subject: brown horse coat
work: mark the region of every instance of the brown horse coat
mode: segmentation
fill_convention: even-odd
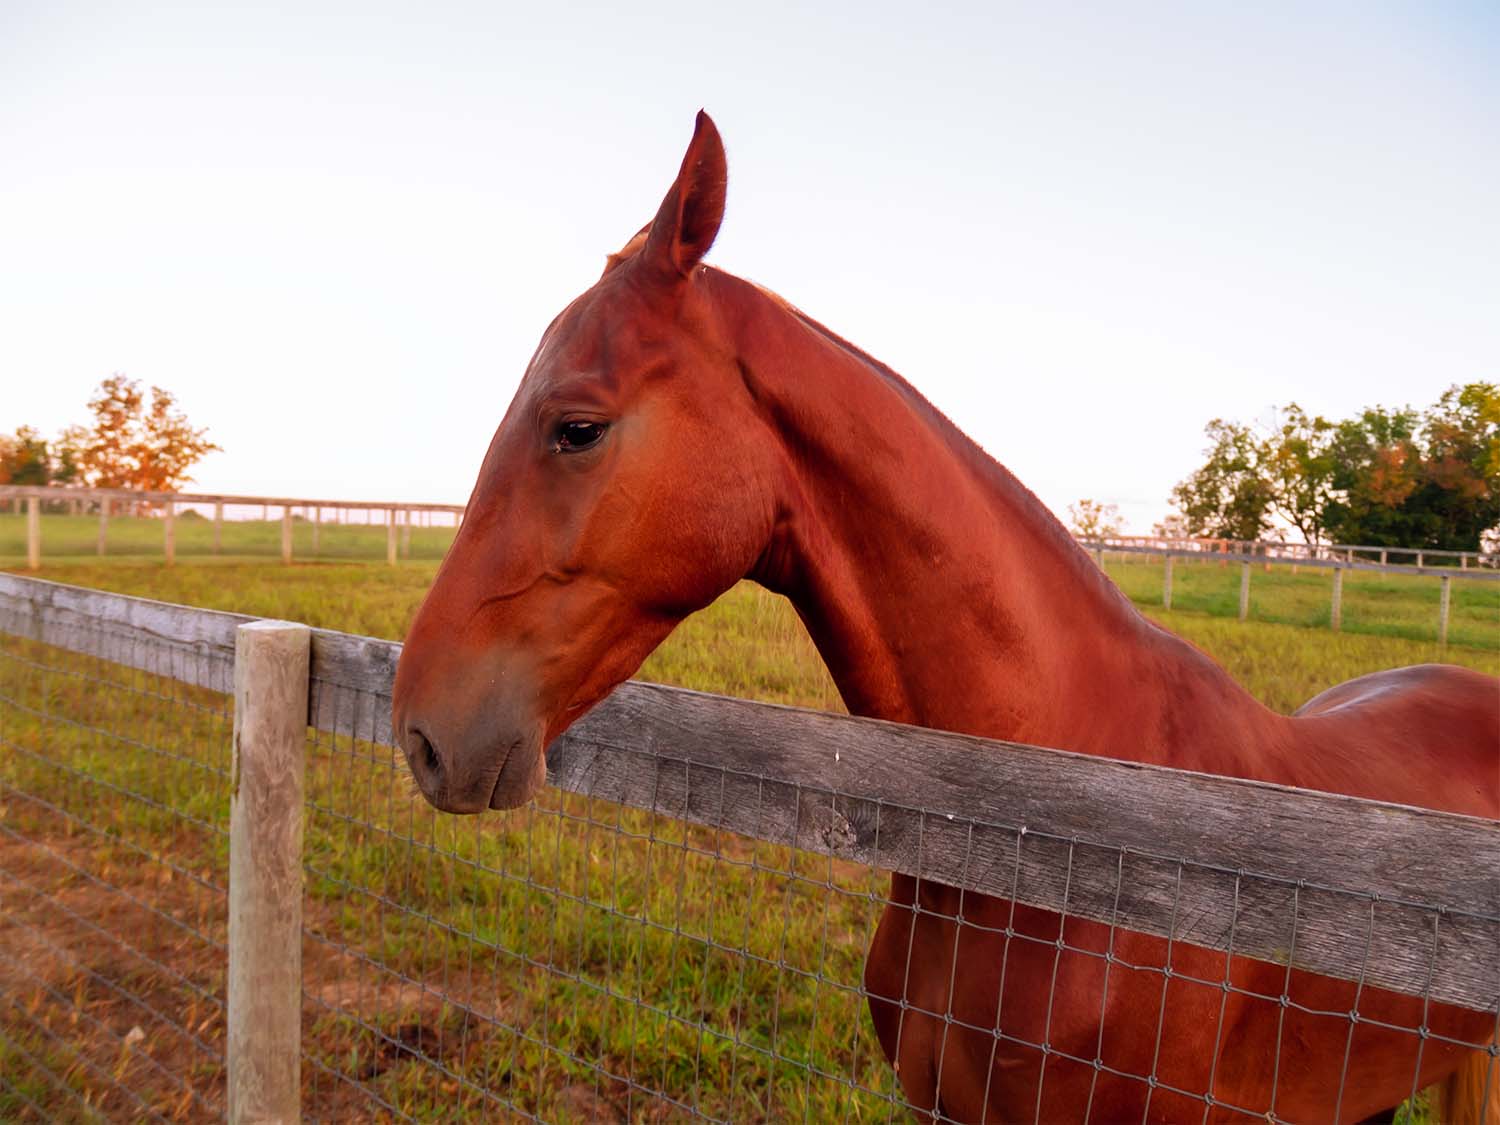
[[[701,114],[691,147],[655,219],[548,328],[487,454],[463,526],[413,626],[397,672],[394,719],[418,784],[437,807],[463,813],[526,802],[542,784],[544,746],[627,676],[681,619],[747,575],[792,600],[853,713],[961,732],[1486,816],[1500,817],[1500,692],[1494,679],[1436,665],[1377,674],[1331,689],[1289,718],[1266,710],[1199,651],[1142,618],[1037,500],[896,374],[766,291],[700,263],[722,220],[727,169],[714,125]],[[875,1027],[912,1104],[965,1120],[1195,1120],[1227,1114],[1202,1098],[1295,1120],[1357,1119],[1400,1102],[1413,1085],[1451,1073],[1471,1052],[1419,1037],[1348,1020],[1356,986],[1176,944],[1168,954],[1167,942],[1071,919],[969,894],[958,924],[958,891],[897,875],[865,969]],[[1412,1030],[1423,1022],[1422,1002],[1368,988],[1359,996],[1360,1015]],[[1494,1034],[1495,1015],[1432,1006],[1428,1026],[1476,1046]]]

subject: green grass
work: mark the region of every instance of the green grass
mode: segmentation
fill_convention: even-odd
[[[464,819],[439,815],[416,796],[397,754],[364,742],[318,735],[309,741],[304,1105],[323,1118],[370,1114],[351,1087],[328,1072],[355,1074],[389,1104],[423,1120],[499,1113],[469,1082],[496,1090],[509,1104],[551,1120],[658,1119],[679,1114],[640,1088],[733,1120],[889,1120],[894,1082],[855,988],[886,882],[879,873],[552,791],[528,809]],[[0,640],[0,795],[4,808],[0,870],[48,891],[30,898],[2,884],[7,908],[75,959],[36,955],[30,968],[112,1030],[114,1039],[77,1021],[26,978],[0,977],[0,990],[20,1005],[0,1015],[1,1040],[45,1046],[68,1083],[114,1117],[132,1115],[97,1076],[118,1071],[168,1116],[198,1114],[141,1056],[188,1073],[210,1101],[219,1076],[213,1059],[164,1026],[123,1057],[117,1041],[147,1017],[96,982],[99,975],[151,997],[213,1044],[223,1029],[200,994],[222,994],[222,962],[210,947],[94,888],[74,868],[101,871],[137,899],[222,939],[222,906],[188,876],[223,882],[228,720],[219,696],[34,645]],[[42,577],[393,638],[404,634],[437,564],[373,565],[222,562],[166,568],[157,561],[124,559],[47,565]],[[1268,705],[1288,711],[1330,684],[1382,667],[1441,659],[1500,674],[1496,638],[1445,647],[1403,637],[1211,616],[1227,582],[1235,611],[1238,571],[1178,566],[1176,610],[1150,613],[1212,654]],[[643,668],[645,678],[790,704],[836,707],[836,696],[812,646],[785,602],[744,583],[681,626]],[[0,1076],[59,1114],[77,1114],[11,1050],[0,1051]],[[109,911],[119,950],[57,913],[57,903]],[[1418,605],[1418,594],[1360,590],[1365,607]],[[1119,580],[1149,601],[1151,567],[1127,563]],[[362,715],[385,701],[349,695],[339,701]],[[148,960],[170,958],[186,981],[165,978]],[[438,1071],[410,1059],[414,1049],[442,1063]],[[73,1047],[45,1039],[37,1021]],[[1303,596],[1298,575],[1285,604]]]
[[[110,521],[108,554],[102,560],[96,553],[98,517],[47,515],[42,518],[43,566],[62,580],[144,594],[137,583],[150,582],[162,591],[149,595],[193,603],[227,579],[217,569],[280,559],[281,521],[224,521],[219,552],[214,552],[211,520],[185,515],[176,521],[176,555],[180,566],[209,569],[197,578],[148,574],[163,555],[163,521],[158,518],[117,517]],[[1341,632],[1430,643],[1438,639],[1440,584],[1437,578],[1351,570],[1343,578]],[[1252,568],[1249,618],[1255,622],[1327,630],[1330,622],[1331,570],[1280,566]],[[1452,646],[1500,651],[1500,582],[1456,576],[1451,583],[1448,641]],[[1174,612],[1234,619],[1238,616],[1240,565],[1178,560],[1174,563]],[[294,520],[295,565],[384,561],[387,532],[383,525],[322,524],[314,552],[312,524]],[[1156,616],[1162,601],[1163,564],[1146,556],[1115,554],[1108,557],[1105,570],[1137,605]],[[441,558],[454,537],[452,527],[414,528],[401,551],[402,567],[410,567],[411,589],[426,584]],[[398,637],[405,625],[379,612],[366,629],[357,624],[361,595],[335,599],[342,617],[315,622],[329,627]],[[0,569],[21,569],[25,563],[25,516],[0,512]],[[326,589],[349,581],[349,571],[312,578],[300,574],[282,588],[314,587],[312,595],[279,612],[312,611]],[[277,580],[258,575],[253,567],[227,580],[236,593],[257,596],[244,585]],[[755,650],[741,634],[732,638],[741,652]]]
[[[1449,662],[1500,675],[1500,584],[1472,584],[1454,596],[1454,622],[1464,613],[1466,626],[1450,630],[1454,642],[1440,648],[1433,639],[1377,630],[1380,614],[1420,613],[1422,590],[1409,588],[1421,580],[1399,578],[1391,596],[1346,578],[1346,617],[1367,617],[1372,631],[1348,629],[1338,633],[1302,622],[1236,621],[1238,572],[1211,566],[1175,567],[1173,611],[1167,612],[1147,599],[1146,588],[1160,598],[1160,566],[1130,563],[1109,570],[1146,613],[1218,659],[1249,691],[1274,708],[1289,712],[1326,687],[1367,672],[1414,663]],[[295,564],[289,567],[233,561],[166,568],[158,559],[46,564],[39,575],[51,580],[211,608],[300,621],[311,625],[393,639],[403,637],[436,571],[436,562],[411,562],[394,568],[353,564]],[[782,599],[744,582],[701,613],[685,621],[643,667],[642,678],[771,702],[837,710],[838,696],[799,622]],[[1316,577],[1285,575],[1284,586],[1301,593]],[[1232,598],[1228,615],[1218,613],[1225,596]]]

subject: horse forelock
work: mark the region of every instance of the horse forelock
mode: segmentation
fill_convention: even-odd
[[[606,262],[605,273],[636,256],[645,245],[652,224],[647,223],[619,250],[607,256]]]

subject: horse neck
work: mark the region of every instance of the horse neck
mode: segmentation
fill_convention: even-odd
[[[1036,497],[953,426],[900,377],[764,291],[724,274],[712,273],[747,385],[779,436],[786,466],[776,532],[750,577],[791,599],[852,713],[1123,758],[1265,777],[1278,721],[1200,652],[1143,619]]]

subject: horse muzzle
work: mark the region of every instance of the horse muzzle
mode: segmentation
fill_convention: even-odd
[[[440,811],[463,814],[522,806],[535,796],[545,781],[545,760],[540,748],[540,729],[477,747],[435,743],[420,724],[407,725],[401,736],[401,744],[413,776],[424,797]]]
[[[454,677],[458,681],[431,688],[418,676],[416,685],[406,682],[399,667],[393,702],[393,729],[421,794],[441,811],[463,814],[517,807],[532,799],[545,783],[544,722],[531,716],[530,693],[518,690],[514,675]]]

